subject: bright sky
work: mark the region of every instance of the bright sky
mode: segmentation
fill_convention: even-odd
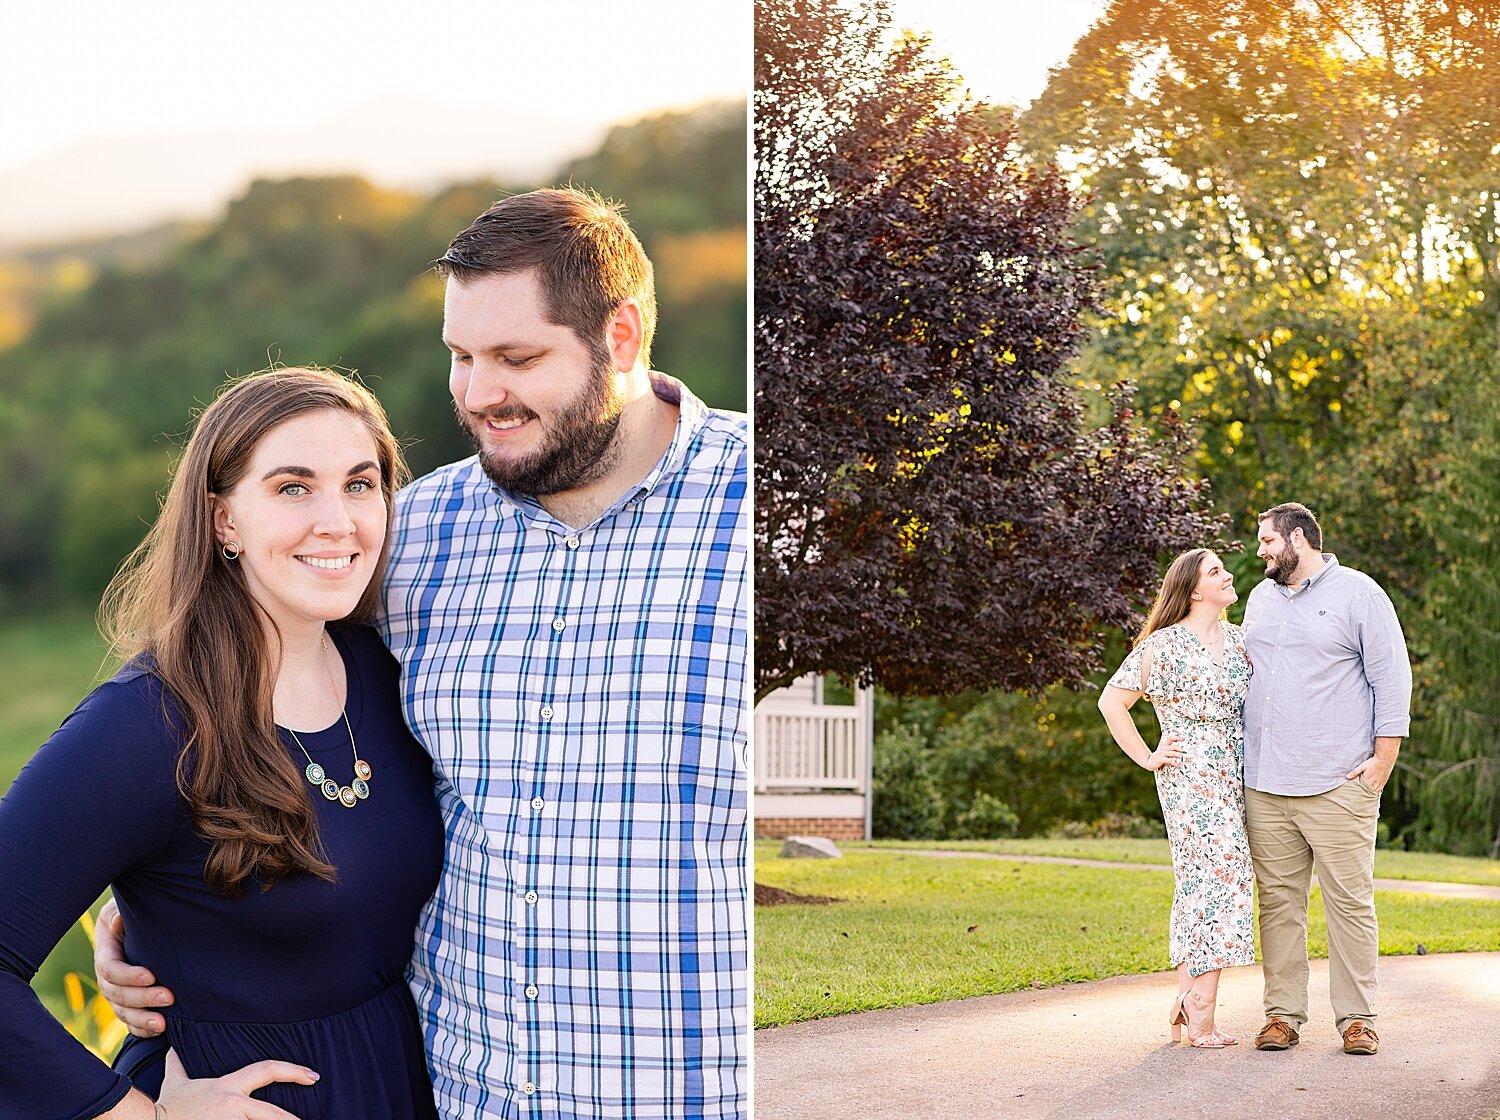
[[[746,97],[751,81],[751,1],[657,0],[408,0],[255,0],[243,4],[208,0],[23,0],[6,8],[4,61],[0,66],[0,170],[25,163],[80,140],[225,128],[292,129],[312,125],[377,97],[410,96],[441,107],[511,109],[603,125],[719,97]]]
[[[453,108],[523,109],[584,122],[611,122],[718,97],[744,97],[750,82],[752,0],[433,0],[420,11],[414,0],[263,0],[242,4],[171,0],[132,4],[110,0],[31,0],[6,11],[7,58],[0,68],[0,169],[22,164],[81,140],[110,136],[186,133],[205,128],[302,128],[379,97],[405,96]],[[1048,68],[1064,61],[1072,44],[1105,7],[1105,0],[1000,0],[893,0],[897,24],[929,30],[979,97],[1025,104],[1041,92]]]
[[[1011,103],[1023,108],[1043,91],[1048,70],[1065,62],[1073,45],[1107,8],[1104,0],[895,0],[891,4],[897,26],[931,33],[938,52],[948,56],[975,96],[986,101]]]

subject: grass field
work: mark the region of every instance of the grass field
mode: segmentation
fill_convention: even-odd
[[[107,654],[88,613],[75,613],[0,624],[0,714],[0,792],[7,788],[26,761],[93,686]]]
[[[834,896],[847,900],[835,906],[756,909],[756,1018],[758,1027],[862,1010],[946,999],[1165,968],[1165,934],[1172,884],[1169,873],[930,859],[902,855],[900,848],[950,848],[1142,863],[1170,862],[1165,840],[1033,840],[879,843],[880,851],[850,850],[843,861],[782,861],[775,843],[756,847],[756,880],[802,893]],[[8,786],[25,762],[97,679],[105,653],[88,614],[76,614],[0,625],[0,790]],[[1380,896],[1382,953],[1410,953],[1420,941],[1433,951],[1500,948],[1500,904],[1384,894]],[[1384,877],[1500,885],[1500,862],[1378,850],[1375,873]],[[63,975],[70,970],[91,974],[90,949],[76,926],[43,966],[33,986],[56,1014],[64,1009]],[[1316,893],[1311,934],[1315,953],[1327,952]]]
[[[843,860],[782,860],[773,843],[756,845],[755,881],[801,894],[843,899],[835,905],[757,907],[755,917],[755,1021],[758,1028],[871,1009],[901,1006],[1166,969],[1166,933],[1173,885],[1170,872],[931,858],[890,850],[847,849]],[[1434,952],[1500,949],[1500,902],[1460,900],[1386,892],[1378,893],[1382,954],[1413,954],[1419,942]],[[1314,956],[1327,956],[1321,899],[1315,890],[1309,925],[1310,948]]]
[[[0,627],[0,735],[0,793],[8,787],[28,759],[92,687],[104,663],[105,650],[89,614],[77,613],[8,623]],[[75,925],[41,967],[32,986],[54,1015],[65,1016],[64,975],[73,970],[92,977],[92,953],[84,933]]]
[[[872,846],[883,849],[909,849],[986,851],[1004,854],[1037,855],[1150,864],[1170,864],[1170,850],[1166,839],[1117,839],[1113,840],[1028,838],[982,841],[875,841]],[[1382,878],[1439,881],[1500,887],[1500,861],[1440,854],[1377,849],[1375,856],[1375,875]]]

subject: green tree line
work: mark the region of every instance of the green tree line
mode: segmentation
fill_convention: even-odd
[[[208,402],[223,379],[273,364],[316,364],[354,369],[381,398],[418,474],[472,452],[454,421],[440,336],[442,289],[429,267],[454,235],[501,195],[551,184],[480,181],[453,185],[429,195],[385,189],[351,176],[253,182],[216,222],[145,240],[119,239],[120,252],[54,250],[9,263],[11,344],[0,352],[0,471],[10,484],[0,490],[0,611],[94,602],[113,569],[145,532],[193,411]],[[712,406],[745,408],[746,137],[744,103],[719,103],[612,128],[597,151],[560,169],[553,184],[572,183],[620,200],[656,266],[660,314],[653,364],[683,380]],[[53,286],[17,292],[18,277],[40,278]]]
[[[1255,0],[1113,0],[1018,122],[1032,161],[1061,169],[1083,202],[1076,232],[1092,253],[1104,299],[1072,374],[1083,391],[1133,381],[1149,428],[1187,426],[1195,441],[1193,468],[1207,479],[1233,536],[1253,540],[1256,513],[1280,501],[1301,500],[1320,515],[1328,550],[1377,579],[1396,599],[1415,668],[1414,723],[1384,807],[1389,843],[1500,857],[1500,457],[1500,192],[1500,12],[1492,3],[1343,0],[1274,5]],[[889,710],[890,721],[918,728],[887,739],[888,788],[929,788],[939,800],[939,827],[962,832],[959,817],[1027,831],[1152,806],[1149,785],[1111,745],[1088,696],[1053,692],[1035,701],[999,693]],[[1243,598],[1262,573],[1251,548],[1228,558]],[[969,812],[967,802],[981,792],[1012,810]]]

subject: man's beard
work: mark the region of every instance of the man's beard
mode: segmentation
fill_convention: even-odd
[[[474,415],[455,403],[457,417],[474,446],[485,474],[500,488],[520,496],[541,497],[581,487],[606,473],[613,457],[612,446],[621,419],[622,405],[611,397],[611,368],[606,364],[595,365],[583,390],[570,402],[560,408],[549,426],[543,430],[541,446],[522,457],[508,457],[487,448],[479,430],[486,420],[540,420],[535,413],[519,404]]]
[[[1292,586],[1294,575],[1299,565],[1298,558],[1295,548],[1289,542],[1283,545],[1282,551],[1273,555],[1271,562],[1266,571],[1266,576],[1283,586]]]

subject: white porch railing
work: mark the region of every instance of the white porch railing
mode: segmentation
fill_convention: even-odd
[[[773,708],[760,707],[755,714],[755,790],[761,793],[776,790],[863,790],[867,768],[864,720],[860,706],[778,705]]]

